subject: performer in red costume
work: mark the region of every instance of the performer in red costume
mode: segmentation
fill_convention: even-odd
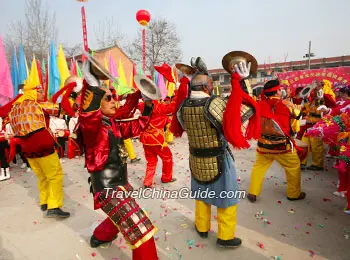
[[[149,125],[140,135],[140,141],[143,145],[147,162],[146,176],[143,183],[145,188],[149,188],[152,186],[158,160],[158,155],[162,160],[162,175],[161,179],[162,183],[167,183],[176,181],[176,178],[173,178],[173,160],[171,151],[168,146],[165,137],[164,129],[168,121],[168,114],[174,113],[176,108],[175,104],[176,96],[171,103],[162,103],[157,100],[153,100],[153,101],[146,97],[144,97],[145,102],[143,104],[151,109],[151,117]],[[145,81],[137,83],[136,84],[152,84],[152,80],[148,80],[147,83]],[[140,103],[139,110],[144,111],[145,110]]]
[[[123,139],[139,135],[142,130],[148,125],[149,116],[142,116],[137,120],[126,122],[116,122],[114,118],[127,114],[136,106],[141,95],[140,91],[128,96],[126,104],[117,110],[115,100],[109,89],[100,87],[99,80],[113,79],[93,57],[86,53],[88,59],[84,64],[84,83],[82,109],[79,120],[84,142],[86,157],[86,165],[90,174],[91,190],[94,196],[94,209],[101,209],[107,214],[107,218],[96,228],[90,242],[91,247],[96,247],[114,240],[120,231],[133,251],[133,260],[154,260],[158,259],[153,236],[156,232],[156,228],[133,198],[127,196],[124,192],[132,191],[133,187],[128,183],[126,159],[128,154],[122,149]],[[117,192],[118,196],[113,195],[112,190]]]

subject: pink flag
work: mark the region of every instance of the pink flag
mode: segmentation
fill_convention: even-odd
[[[75,60],[71,59],[70,67],[70,71],[71,75],[73,75],[77,76],[77,73],[76,64]]]
[[[11,73],[6,57],[5,51],[2,40],[1,35],[0,38],[0,104],[3,105],[7,103],[12,99],[13,95],[13,88],[12,84]]]
[[[163,100],[167,95],[168,91],[166,87],[163,75],[159,73],[157,73],[158,77],[158,86],[160,90],[162,97]]]
[[[109,56],[109,70],[112,75],[116,78],[119,78],[118,72],[114,61],[111,54]]]

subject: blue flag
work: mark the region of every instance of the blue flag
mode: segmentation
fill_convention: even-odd
[[[20,44],[19,55],[18,74],[19,80],[18,84],[23,84],[24,82],[28,77],[27,70],[27,66],[24,51],[22,44]]]
[[[18,72],[18,67],[16,54],[16,50],[14,47],[13,51],[12,60],[11,70],[11,74],[12,82],[14,90],[14,96],[15,98],[18,94],[19,77]]]
[[[48,71],[49,75],[48,93],[50,98],[58,91],[60,90],[60,85],[61,81],[59,72],[58,68],[56,50],[53,42],[52,41],[50,49],[50,53],[49,68],[48,67],[49,73]]]

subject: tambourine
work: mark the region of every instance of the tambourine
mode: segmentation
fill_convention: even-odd
[[[59,137],[69,137],[70,133],[70,131],[68,130],[58,130],[57,135]]]

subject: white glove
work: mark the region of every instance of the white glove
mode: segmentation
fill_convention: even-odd
[[[73,91],[76,93],[78,93],[82,90],[83,84],[81,80],[77,80],[76,83],[77,84],[76,87],[74,87]]]
[[[322,105],[317,108],[318,112],[320,110],[328,110],[328,108],[324,105]]]
[[[234,66],[235,70],[239,75],[242,79],[248,77],[250,74],[251,63],[249,62],[248,64],[241,62],[237,65],[237,64]]]
[[[349,104],[343,108],[342,108],[339,110],[343,113],[347,111],[349,108],[350,110],[350,104]]]

